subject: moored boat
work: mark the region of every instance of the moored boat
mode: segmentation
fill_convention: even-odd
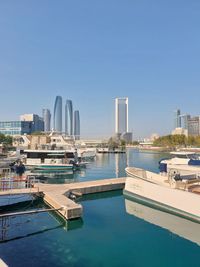
[[[180,173],[184,174],[189,173],[200,172],[200,159],[198,155],[196,153],[192,152],[183,152],[179,151],[177,152],[172,152],[169,154],[173,157],[172,158],[164,159],[160,160],[159,165],[160,172],[169,172],[174,169],[179,170]]]
[[[24,150],[23,153],[26,154],[26,158],[24,159],[24,163],[27,168],[37,170],[58,171],[72,170],[84,166],[84,163],[79,163],[77,153],[74,153],[74,151],[68,150]]]
[[[125,170],[129,177],[127,178],[124,191],[124,195],[128,196],[143,204],[150,205],[158,209],[163,210],[176,215],[195,221],[200,222],[200,204],[199,206],[200,196],[196,193],[200,193],[200,178],[197,174],[180,176],[177,172],[169,176],[165,176],[141,169],[137,168],[129,167]]]

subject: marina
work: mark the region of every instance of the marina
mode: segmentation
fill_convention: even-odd
[[[56,212],[50,211],[34,213],[35,210],[42,210],[53,209],[44,203],[38,206],[30,204],[29,208],[22,208],[16,212],[34,212],[18,216],[12,216],[0,218],[4,226],[0,232],[2,236],[0,246],[0,256],[5,263],[9,265],[20,266],[22,261],[24,265],[32,264],[39,266],[47,266],[51,264],[58,266],[96,266],[100,264],[104,266],[122,266],[126,259],[126,266],[132,266],[133,259],[136,266],[160,266],[160,262],[165,262],[162,266],[166,267],[178,263],[184,267],[191,263],[191,256],[193,266],[197,266],[200,248],[198,245],[200,224],[164,212],[160,214],[155,208],[146,214],[144,210],[149,207],[142,208],[129,198],[130,203],[127,207],[127,201],[122,194],[122,189],[106,192],[111,181],[107,177],[115,177],[113,180],[122,179],[121,189],[124,187],[125,170],[126,166],[144,167],[153,172],[158,172],[158,161],[167,155],[159,154],[141,153],[130,148],[127,154],[98,154],[96,161],[92,162],[83,172],[79,171],[72,174],[65,174],[65,179],[55,178],[57,184],[52,184],[53,178],[49,178],[46,182],[37,184],[52,196],[56,198],[55,189],[64,187],[62,192],[66,192],[70,188],[73,194],[78,192],[75,203],[82,206],[82,214],[81,218],[66,220]],[[38,259],[38,252],[42,250],[45,257]],[[9,258],[9,252],[12,248],[13,254],[18,256],[13,258]],[[165,249],[161,248],[160,243],[162,239],[165,243]],[[99,189],[102,184],[108,187],[103,190]],[[155,256],[155,251],[159,252],[159,260]],[[95,189],[98,179],[100,184]],[[26,254],[22,253],[26,247]],[[80,247],[80,238],[83,242]],[[175,220],[177,225],[173,227]],[[102,251],[98,255],[96,251]],[[151,214],[154,219],[150,220]],[[93,187],[88,186],[93,183]],[[67,197],[63,195],[66,201]],[[145,249],[145,258],[143,252]],[[167,257],[169,253],[171,257]]]

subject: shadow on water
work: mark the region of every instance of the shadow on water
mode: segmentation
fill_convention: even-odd
[[[78,201],[76,202],[81,202],[91,200],[103,199],[117,197],[122,195],[123,194],[123,190],[113,190],[115,191],[108,192],[92,193],[94,194],[83,195],[82,197],[78,198]]]
[[[43,234],[47,232],[59,229],[64,229],[62,230],[69,231],[74,230],[83,227],[83,220],[79,219],[69,220],[67,221],[63,218],[57,213],[52,211],[45,213],[40,213],[34,214],[9,216],[0,218],[0,243],[4,243],[7,242],[26,238],[32,236]],[[10,207],[4,209],[4,213],[8,212],[27,211],[44,208],[48,208],[48,206],[43,202],[41,198],[40,198],[32,202],[26,202],[14,205]]]

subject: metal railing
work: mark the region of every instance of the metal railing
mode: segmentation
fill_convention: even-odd
[[[34,177],[36,176],[19,176],[17,177],[13,175],[12,176],[12,172],[9,177],[7,176],[0,178],[0,192],[3,191],[11,190],[16,189],[26,189],[36,187],[36,183],[37,185],[39,182],[39,180]]]

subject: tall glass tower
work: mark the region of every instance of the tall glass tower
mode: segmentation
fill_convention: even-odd
[[[75,111],[74,112],[74,132],[75,140],[79,140],[80,138],[80,118],[79,111],[77,110]]]
[[[117,135],[121,135],[123,133],[127,133],[128,131],[128,99],[127,97],[125,98],[116,98],[115,101],[115,131]]]
[[[43,114],[44,126],[44,130],[45,132],[49,132],[51,129],[51,114],[49,109],[43,109]]]
[[[60,96],[56,96],[56,98],[54,108],[54,130],[61,133],[62,131],[62,97]]]
[[[73,134],[73,105],[71,100],[66,100],[65,109],[65,134],[68,135],[72,136]]]
[[[174,127],[177,128],[181,128],[181,113],[180,109],[178,109],[174,111]]]

